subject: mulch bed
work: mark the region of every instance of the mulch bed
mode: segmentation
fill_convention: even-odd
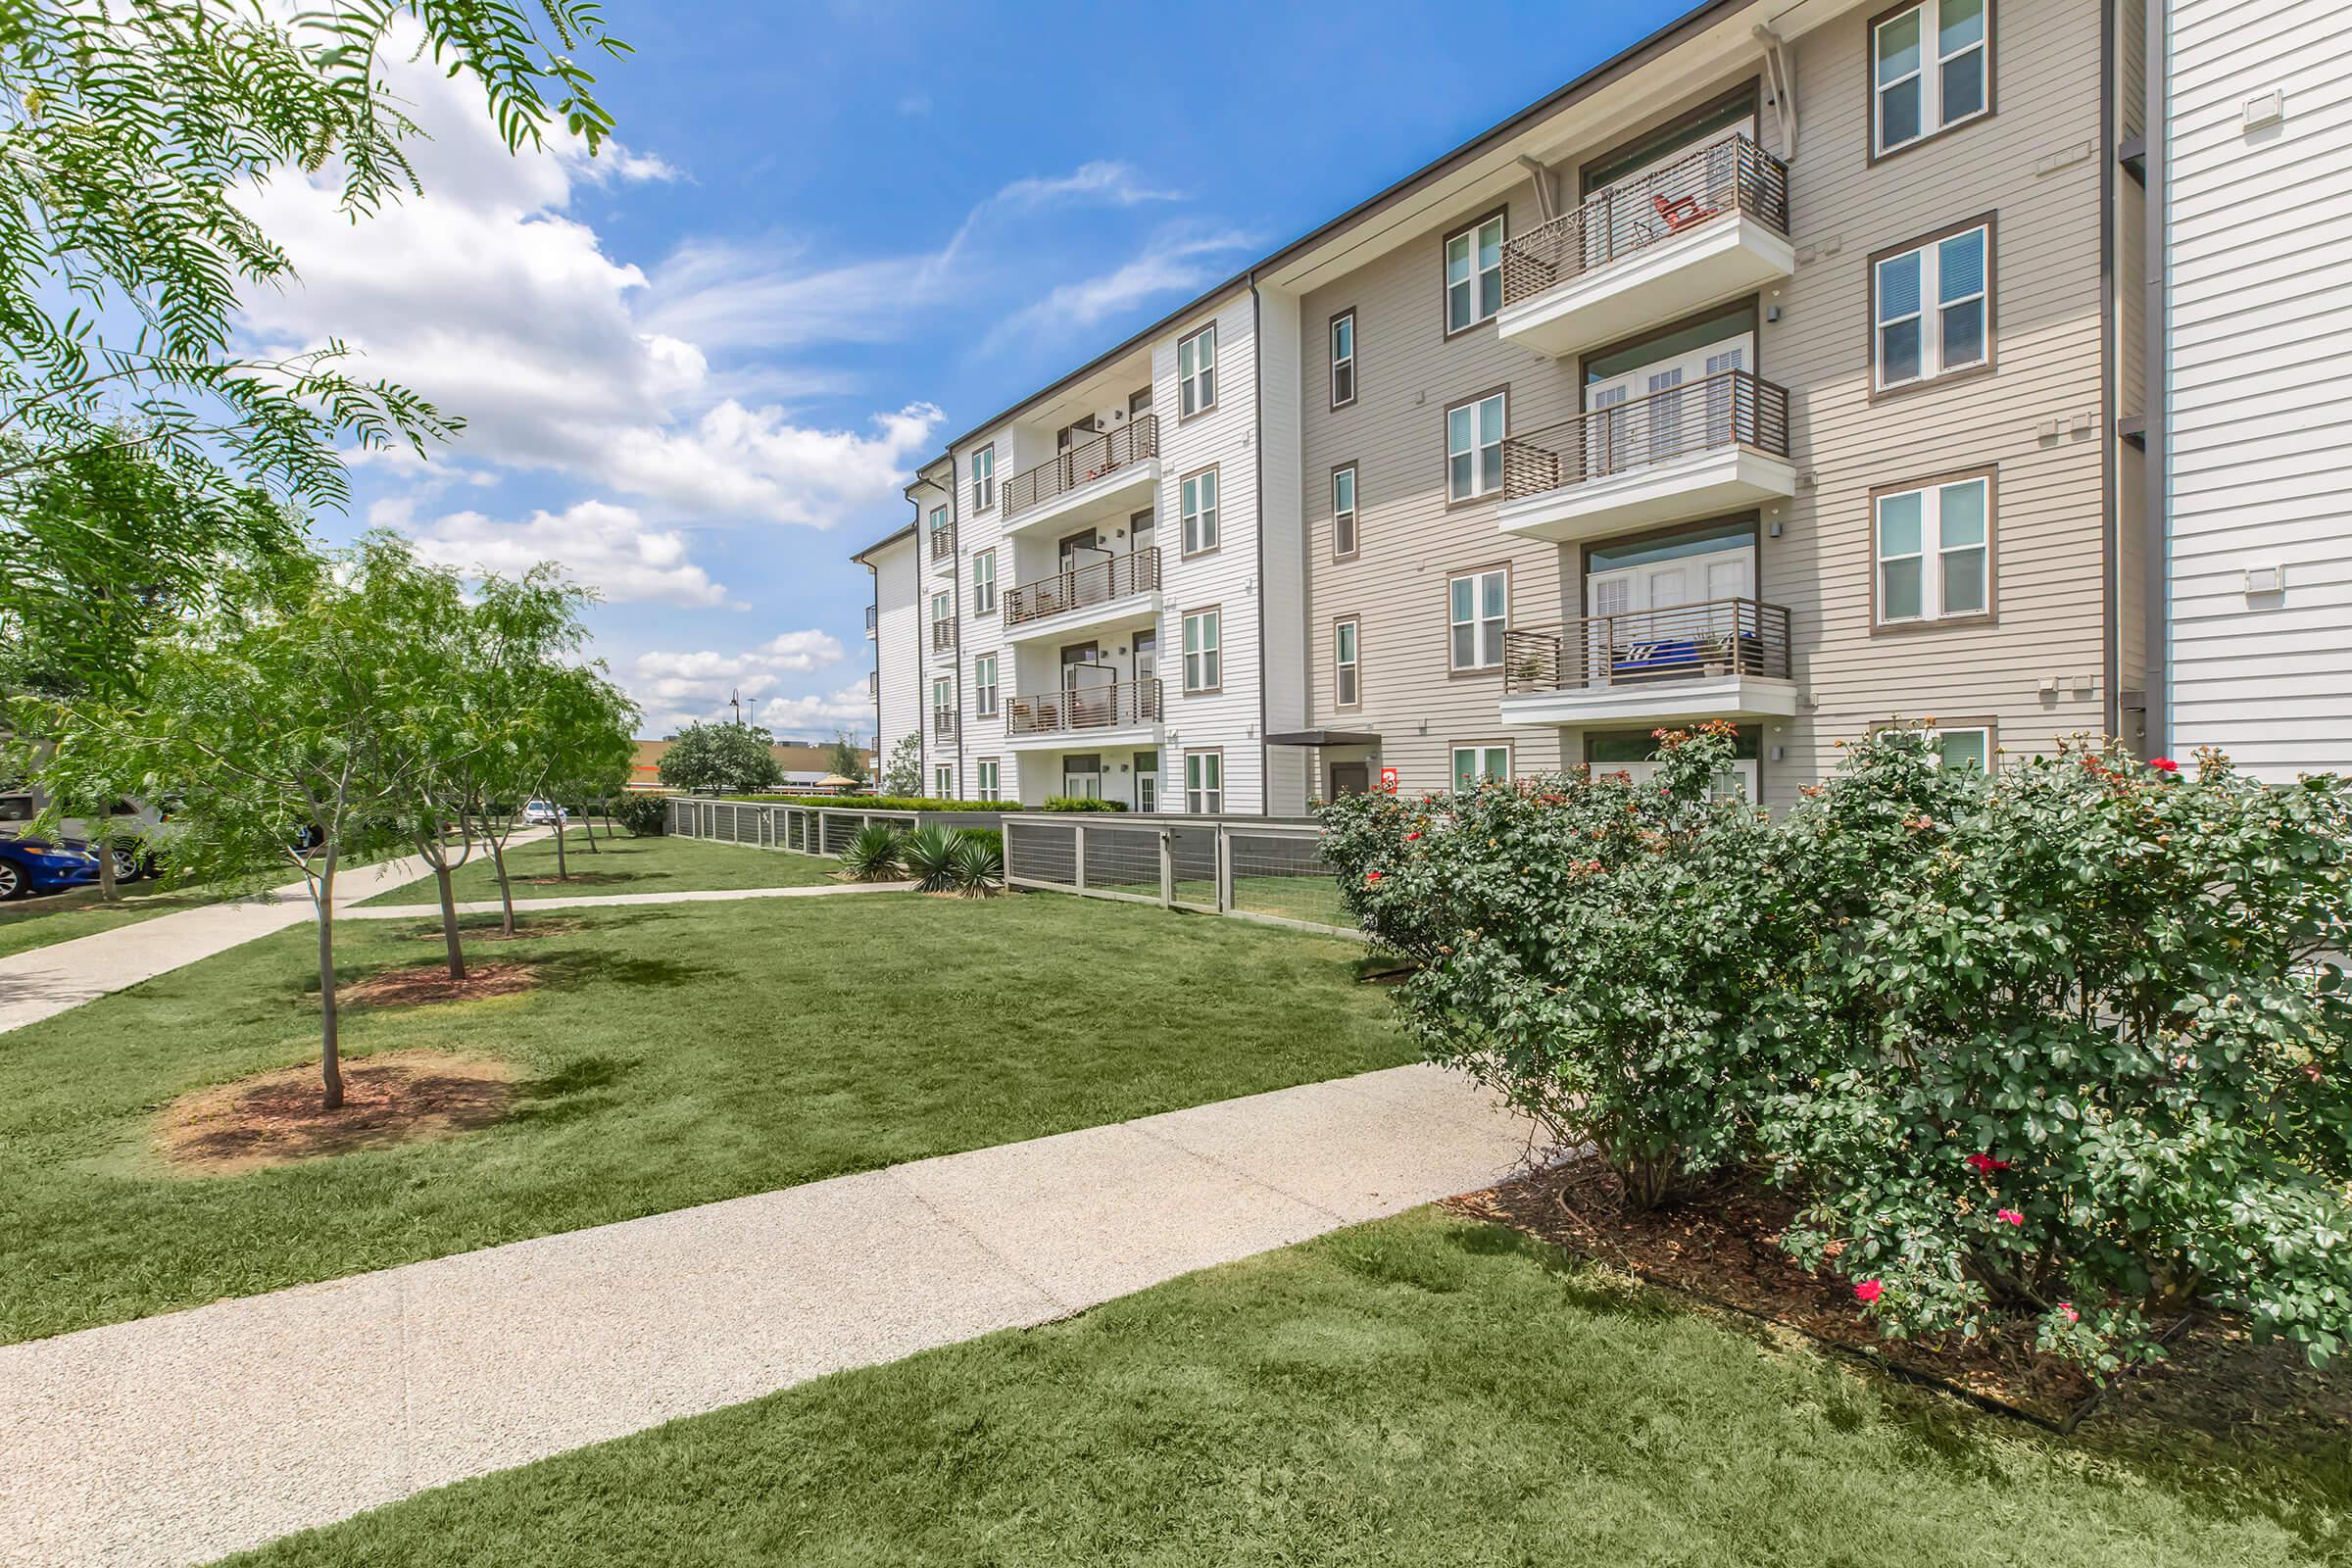
[[[323,1110],[320,1069],[316,1061],[191,1093],[165,1108],[155,1123],[156,1150],[169,1169],[188,1176],[226,1176],[297,1161],[463,1133],[490,1125],[507,1114],[515,1094],[515,1070],[505,1061],[412,1048],[344,1061],[345,1104],[334,1111]]]
[[[469,962],[465,980],[452,980],[445,964],[418,965],[387,971],[338,989],[338,1003],[375,1006],[393,1006],[478,1000],[517,994],[534,988],[540,981],[532,964],[513,961]]]
[[[1806,1273],[1776,1243],[1798,1206],[1784,1196],[1738,1178],[1721,1180],[1685,1200],[1642,1214],[1626,1212],[1615,1174],[1588,1157],[1448,1201],[1462,1214],[1503,1224],[1645,1280],[1806,1336],[1834,1350],[1859,1356],[1901,1376],[1936,1384],[1979,1403],[2062,1430],[2071,1429],[2096,1401],[2101,1391],[2073,1366],[2034,1352],[2030,1324],[1987,1340],[1886,1341],[1856,1309],[1848,1282]]]

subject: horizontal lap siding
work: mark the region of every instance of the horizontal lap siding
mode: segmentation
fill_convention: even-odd
[[[2317,0],[2175,0],[2170,10],[2167,290],[2169,375],[2166,453],[2172,511],[2173,732],[2176,750],[2218,744],[2248,765],[2283,778],[2303,769],[2352,769],[2352,379],[2343,368],[2352,355],[2352,16]],[[2245,99],[2282,88],[2286,114],[2277,128],[2245,132],[2240,116]],[[2247,596],[2245,570],[2273,564],[2286,569],[2285,594]]]

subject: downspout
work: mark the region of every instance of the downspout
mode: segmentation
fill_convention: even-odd
[[[1257,592],[1257,731],[1260,756],[1260,816],[1271,816],[1271,749],[1268,740],[1268,651],[1270,623],[1266,562],[1265,428],[1263,420],[1265,367],[1261,296],[1254,267],[1249,277],[1252,309],[1253,394],[1253,438],[1256,514],[1254,532]]]
[[[2148,585],[2149,663],[2155,689],[2148,696],[2149,751],[2158,756],[2171,754],[2174,706],[2172,512],[2168,413],[2171,382],[2169,364],[2169,0],[2147,0],[2144,18],[2146,112],[2143,131],[2146,209],[2144,319],[2148,338],[2143,358],[2144,479],[2142,490],[2149,549]]]
[[[2108,0],[2101,6],[2099,146],[2100,153],[2099,254],[2101,342],[2100,376],[2101,473],[2102,722],[2104,736],[2118,738],[2121,726],[2122,605],[2119,526],[2121,506],[2117,452],[2121,439],[2117,431],[2120,335],[2117,307],[2117,139],[2115,134],[2117,9],[2123,0]]]

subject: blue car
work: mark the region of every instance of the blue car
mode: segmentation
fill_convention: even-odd
[[[99,862],[92,854],[60,847],[35,839],[0,838],[0,901],[97,884],[100,876]]]

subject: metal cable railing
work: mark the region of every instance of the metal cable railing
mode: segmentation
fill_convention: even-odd
[[[1504,635],[1505,694],[1610,688],[1667,680],[1722,678],[1736,675],[1785,679],[1790,677],[1789,612],[1784,607],[1745,598],[1731,598],[1577,618],[1557,626],[1507,630]]]
[[[1715,141],[1664,168],[1596,192],[1575,210],[1506,241],[1502,251],[1504,306],[1518,304],[1720,218],[1738,214],[1756,219],[1786,236],[1789,225],[1787,165],[1742,133]]]
[[[1744,445],[1785,459],[1788,454],[1788,391],[1743,370],[1726,370],[1691,383],[1671,387],[1522,435],[1507,437],[1503,443],[1503,496],[1512,501],[1710,450]]]
[[[1081,486],[1118,468],[1157,455],[1157,422],[1155,415],[1140,414],[1116,429],[1077,442],[1049,462],[1015,474],[1002,488],[1007,517]]]
[[[1008,735],[1020,736],[1121,728],[1155,722],[1161,717],[1160,682],[1153,680],[1106,683],[1089,687],[1075,687],[1043,694],[1010,697],[1004,704]]]
[[[1004,614],[1007,626],[1155,590],[1159,587],[1159,554],[1155,548],[1119,555],[1104,555],[1093,561],[1071,564],[1050,577],[1008,588],[1003,596]]]

